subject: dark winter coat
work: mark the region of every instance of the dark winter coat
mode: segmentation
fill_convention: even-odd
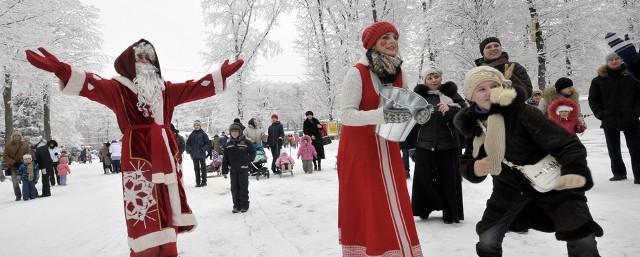
[[[303,134],[313,136],[312,140],[312,144],[316,150],[318,159],[325,159],[324,146],[322,138],[321,128],[318,128],[319,125],[321,125],[320,121],[314,117],[310,120],[306,118],[303,123]]]
[[[408,149],[415,148],[419,148],[433,151],[438,150],[445,150],[459,147],[457,132],[452,122],[454,116],[462,107],[458,104],[454,103],[449,105],[449,112],[443,113],[437,110],[437,106],[440,100],[438,95],[428,93],[429,89],[426,85],[419,84],[413,90],[424,98],[434,107],[434,111],[431,115],[430,120],[424,124],[416,124],[412,130],[406,141]],[[457,87],[455,83],[451,82],[447,82],[442,85],[440,92],[447,96],[453,99],[455,97],[462,99],[457,92]],[[446,95],[445,92],[449,93],[451,95]]]
[[[33,161],[41,168],[46,169],[46,173],[53,174],[54,170],[53,169],[53,163],[48,147],[48,145],[42,145],[36,149],[34,159]]]
[[[267,144],[272,148],[282,148],[283,140],[281,140],[285,137],[283,125],[279,122],[281,121],[276,121],[269,126],[268,131]]]
[[[197,129],[199,130],[195,130],[190,134],[186,143],[186,150],[188,154],[190,154],[192,159],[204,159],[208,155],[208,151],[210,151],[211,147],[211,142],[208,136],[202,129]]]
[[[234,172],[249,172],[249,167],[250,163],[254,160],[256,155],[256,151],[251,141],[247,139],[244,135],[239,135],[241,136],[235,139],[232,137],[224,148],[224,152],[222,164],[222,173],[225,174],[229,173],[229,171]]]
[[[581,238],[593,233],[601,237],[602,229],[593,220],[588,210],[584,191],[588,190],[594,185],[586,158],[586,150],[579,139],[548,119],[536,108],[525,104],[524,90],[516,87],[518,95],[511,105],[506,107],[492,106],[491,113],[503,113],[505,124],[506,150],[505,159],[517,165],[525,165],[534,164],[548,154],[554,156],[562,166],[561,174],[576,174],[586,177],[586,184],[582,188],[541,193],[536,191],[522,173],[503,164],[501,173],[493,177],[493,190],[482,219],[477,225],[477,232],[481,233],[496,223],[511,208],[524,201],[531,203],[519,215],[509,229],[516,230],[531,228],[547,232],[555,231],[557,239],[564,240]],[[476,105],[472,105],[460,111],[454,119],[454,124],[470,141],[482,131],[476,121],[482,117],[475,111]],[[487,156],[482,146],[477,158],[472,157],[473,145],[469,142],[460,161],[460,170],[463,176],[472,183],[482,182],[487,177],[477,177],[474,173],[474,162]]]
[[[610,70],[605,64],[598,69],[598,76],[593,79],[590,87],[588,101],[594,116],[600,120],[602,128],[620,129],[621,130],[640,127],[640,123],[639,119],[640,115],[640,83],[632,78],[624,65],[622,69],[618,72]]]
[[[511,80],[514,86],[518,86],[526,90],[526,95],[523,99],[528,99],[532,94],[532,84],[529,76],[525,68],[517,62],[513,62],[509,61],[509,57],[507,53],[503,52],[501,57],[496,60],[487,61],[482,57],[475,60],[476,66],[489,66],[495,68],[500,71],[504,74],[507,66],[514,65],[513,72],[511,77],[506,79]]]
[[[181,155],[185,152],[186,148],[186,143],[184,137],[177,133],[174,133],[176,140],[176,142],[178,146],[180,154]]]

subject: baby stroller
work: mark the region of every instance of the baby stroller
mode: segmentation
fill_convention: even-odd
[[[215,151],[211,151],[211,158],[212,160],[210,164],[206,165],[207,174],[208,173],[213,173],[212,177],[221,176],[221,166],[223,158],[223,155],[219,154]]]
[[[250,176],[255,176],[257,181],[262,176],[268,178],[269,178],[269,169],[266,167],[264,167],[264,164],[268,162],[266,154],[262,145],[256,145],[258,144],[254,145],[254,146],[256,150],[256,156],[253,162],[251,163],[250,168]]]

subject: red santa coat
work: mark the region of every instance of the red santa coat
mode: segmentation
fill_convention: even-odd
[[[132,47],[145,40],[140,40],[125,50],[115,62],[116,71],[123,76],[105,79],[95,74],[72,69],[71,77],[62,90],[62,94],[83,96],[106,106],[116,114],[118,125],[123,135],[121,166],[124,201],[124,208],[131,256],[177,256],[176,242],[178,233],[192,230],[196,224],[196,220],[187,202],[182,182],[181,159],[175,137],[170,128],[174,108],[178,105],[212,96],[224,90],[224,83],[219,71],[209,74],[198,80],[181,83],[164,82],[166,87],[162,95],[163,106],[162,113],[153,113],[153,117],[145,117],[136,105],[138,101],[132,80],[135,76],[135,55]],[[153,64],[159,68],[157,57]]]
[[[388,141],[376,134],[374,125],[385,123],[377,89],[382,84],[368,68],[368,62],[365,56],[347,75],[343,84],[341,107],[343,124],[338,152],[339,201],[338,214],[338,224],[343,256],[357,257],[379,256],[383,257],[400,256],[423,256],[417,235],[399,147],[398,143]],[[403,86],[401,75],[393,86]]]

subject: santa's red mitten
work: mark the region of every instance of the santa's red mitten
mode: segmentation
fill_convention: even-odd
[[[40,69],[47,71],[52,72],[61,80],[66,83],[69,79],[71,75],[71,68],[68,64],[60,62],[56,57],[41,47],[37,49],[42,53],[42,55],[30,50],[25,51],[27,59],[32,65]]]
[[[229,60],[225,60],[221,67],[221,73],[223,80],[226,80],[226,78],[232,75],[243,65],[244,61],[240,59],[231,64],[229,64]]]

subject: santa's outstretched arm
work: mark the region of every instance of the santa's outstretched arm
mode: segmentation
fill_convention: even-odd
[[[212,96],[220,93],[226,89],[226,79],[240,69],[244,62],[242,59],[240,59],[230,64],[229,60],[225,60],[220,69],[211,73],[196,81],[190,80],[183,83],[167,83],[167,101],[174,106]]]
[[[27,61],[34,66],[45,71],[54,73],[60,80],[62,93],[68,95],[80,95],[102,104],[110,108],[113,106],[113,93],[115,82],[108,80],[103,80],[97,75],[74,69],[68,64],[60,61],[52,54],[45,49],[41,47],[37,49],[42,53],[42,55],[30,50],[25,50]]]

